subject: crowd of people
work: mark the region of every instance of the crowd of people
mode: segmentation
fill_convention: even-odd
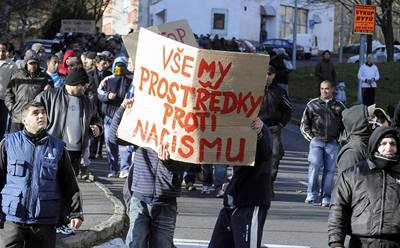
[[[232,177],[227,177],[227,165],[221,164],[198,165],[172,160],[167,148],[161,145],[157,151],[134,145],[119,139],[116,134],[124,111],[133,105],[135,92],[132,82],[134,70],[120,36],[107,39],[103,34],[93,37],[81,35],[77,36],[57,35],[58,43],[52,47],[51,54],[46,54],[42,44],[37,43],[27,50],[22,59],[16,59],[9,43],[0,42],[0,164],[1,209],[0,214],[0,247],[8,247],[12,244],[22,247],[31,244],[41,247],[55,247],[55,233],[72,234],[72,228],[79,228],[84,219],[78,181],[93,182],[94,178],[90,171],[91,160],[102,158],[103,144],[107,150],[108,177],[126,178],[124,194],[130,221],[126,242],[128,247],[172,247],[177,215],[177,198],[181,193],[183,182],[188,191],[196,190],[196,180],[202,180],[201,193],[223,198],[223,205],[214,228],[209,247],[260,247],[264,225],[271,201],[275,196],[274,185],[284,151],[281,139],[281,131],[291,119],[292,107],[288,94],[289,75],[292,69],[287,55],[283,49],[274,50],[267,71],[264,97],[258,116],[250,125],[257,137],[257,148],[254,167],[234,167]],[[301,132],[310,142],[308,184],[306,203],[319,203],[324,207],[330,207],[329,228],[329,246],[344,247],[346,234],[351,236],[350,247],[381,247],[366,245],[379,242],[387,247],[399,247],[400,213],[399,125],[400,104],[396,109],[394,118],[390,118],[385,111],[374,106],[374,88],[379,78],[379,73],[370,55],[357,76],[363,82],[364,104],[347,107],[333,96],[337,82],[335,68],[330,59],[330,51],[324,51],[322,61],[314,68],[318,83],[319,96],[306,105],[300,127]],[[240,51],[239,43],[233,38],[230,43],[216,36],[211,42],[210,37],[200,36],[198,40],[200,46],[207,49]],[[319,173],[322,168],[323,173],[321,185],[319,181]],[[339,172],[335,181],[336,167]]]

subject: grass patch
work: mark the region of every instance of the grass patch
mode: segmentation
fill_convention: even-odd
[[[380,75],[380,79],[377,83],[376,96],[376,105],[385,108],[389,105],[397,104],[400,99],[400,62],[391,62],[389,63],[383,63],[377,64]],[[290,74],[289,83],[289,91],[290,97],[301,101],[306,102],[310,99],[319,96],[318,87],[318,82],[314,74],[314,67],[306,67],[304,68],[300,68]],[[357,64],[336,64],[337,79],[340,81],[343,80],[346,84],[347,105],[349,106],[355,103],[357,99],[357,86],[358,82],[357,75],[359,66]]]

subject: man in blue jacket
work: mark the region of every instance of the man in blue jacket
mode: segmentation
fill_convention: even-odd
[[[109,172],[108,177],[116,177],[125,178],[127,177],[131,160],[131,152],[129,147],[119,146],[111,142],[110,141],[110,128],[113,117],[123,101],[127,92],[131,84],[132,78],[128,77],[127,72],[127,59],[124,57],[119,57],[115,59],[112,67],[113,75],[108,76],[102,80],[98,88],[98,98],[101,103],[101,111],[104,116],[104,131],[105,139],[108,155],[108,159],[110,174]],[[118,159],[119,155],[121,163],[119,166]]]
[[[0,144],[0,182],[1,196],[0,201],[1,205],[0,216],[0,248],[7,247],[37,247],[46,248],[55,247],[56,235],[55,227],[64,211],[68,214],[72,227],[79,228],[83,220],[82,205],[79,189],[64,142],[46,132],[47,122],[46,110],[41,103],[31,102],[22,107],[22,121],[25,130],[6,135],[5,139]]]

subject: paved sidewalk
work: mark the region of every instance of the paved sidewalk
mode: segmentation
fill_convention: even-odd
[[[90,247],[93,245],[111,238],[112,237],[123,232],[125,225],[125,209],[121,201],[114,196],[109,189],[99,182],[90,183],[80,182],[79,185],[82,193],[84,216],[85,219],[80,229],[73,235],[68,236],[64,235],[57,235],[57,243],[56,247],[64,248],[85,247]],[[105,163],[95,161],[96,164]]]

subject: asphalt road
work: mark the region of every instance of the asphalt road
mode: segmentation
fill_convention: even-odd
[[[327,247],[327,225],[328,209],[315,205],[304,204],[307,181],[307,175],[308,165],[307,160],[308,144],[301,135],[297,126],[290,124],[283,130],[283,140],[286,153],[284,158],[281,162],[280,169],[276,183],[276,196],[272,203],[265,225],[263,235],[263,243],[283,245],[309,246],[315,248]],[[188,192],[184,190],[183,196],[178,199],[178,209],[179,213],[177,221],[175,239],[209,240],[219,211],[222,206],[222,200],[215,198],[213,194],[207,195],[201,195],[199,190],[192,192]],[[96,169],[96,174],[100,173],[99,181],[107,185],[114,194],[120,198],[123,184],[123,180],[119,179],[108,179],[104,177],[107,170],[100,170]]]

